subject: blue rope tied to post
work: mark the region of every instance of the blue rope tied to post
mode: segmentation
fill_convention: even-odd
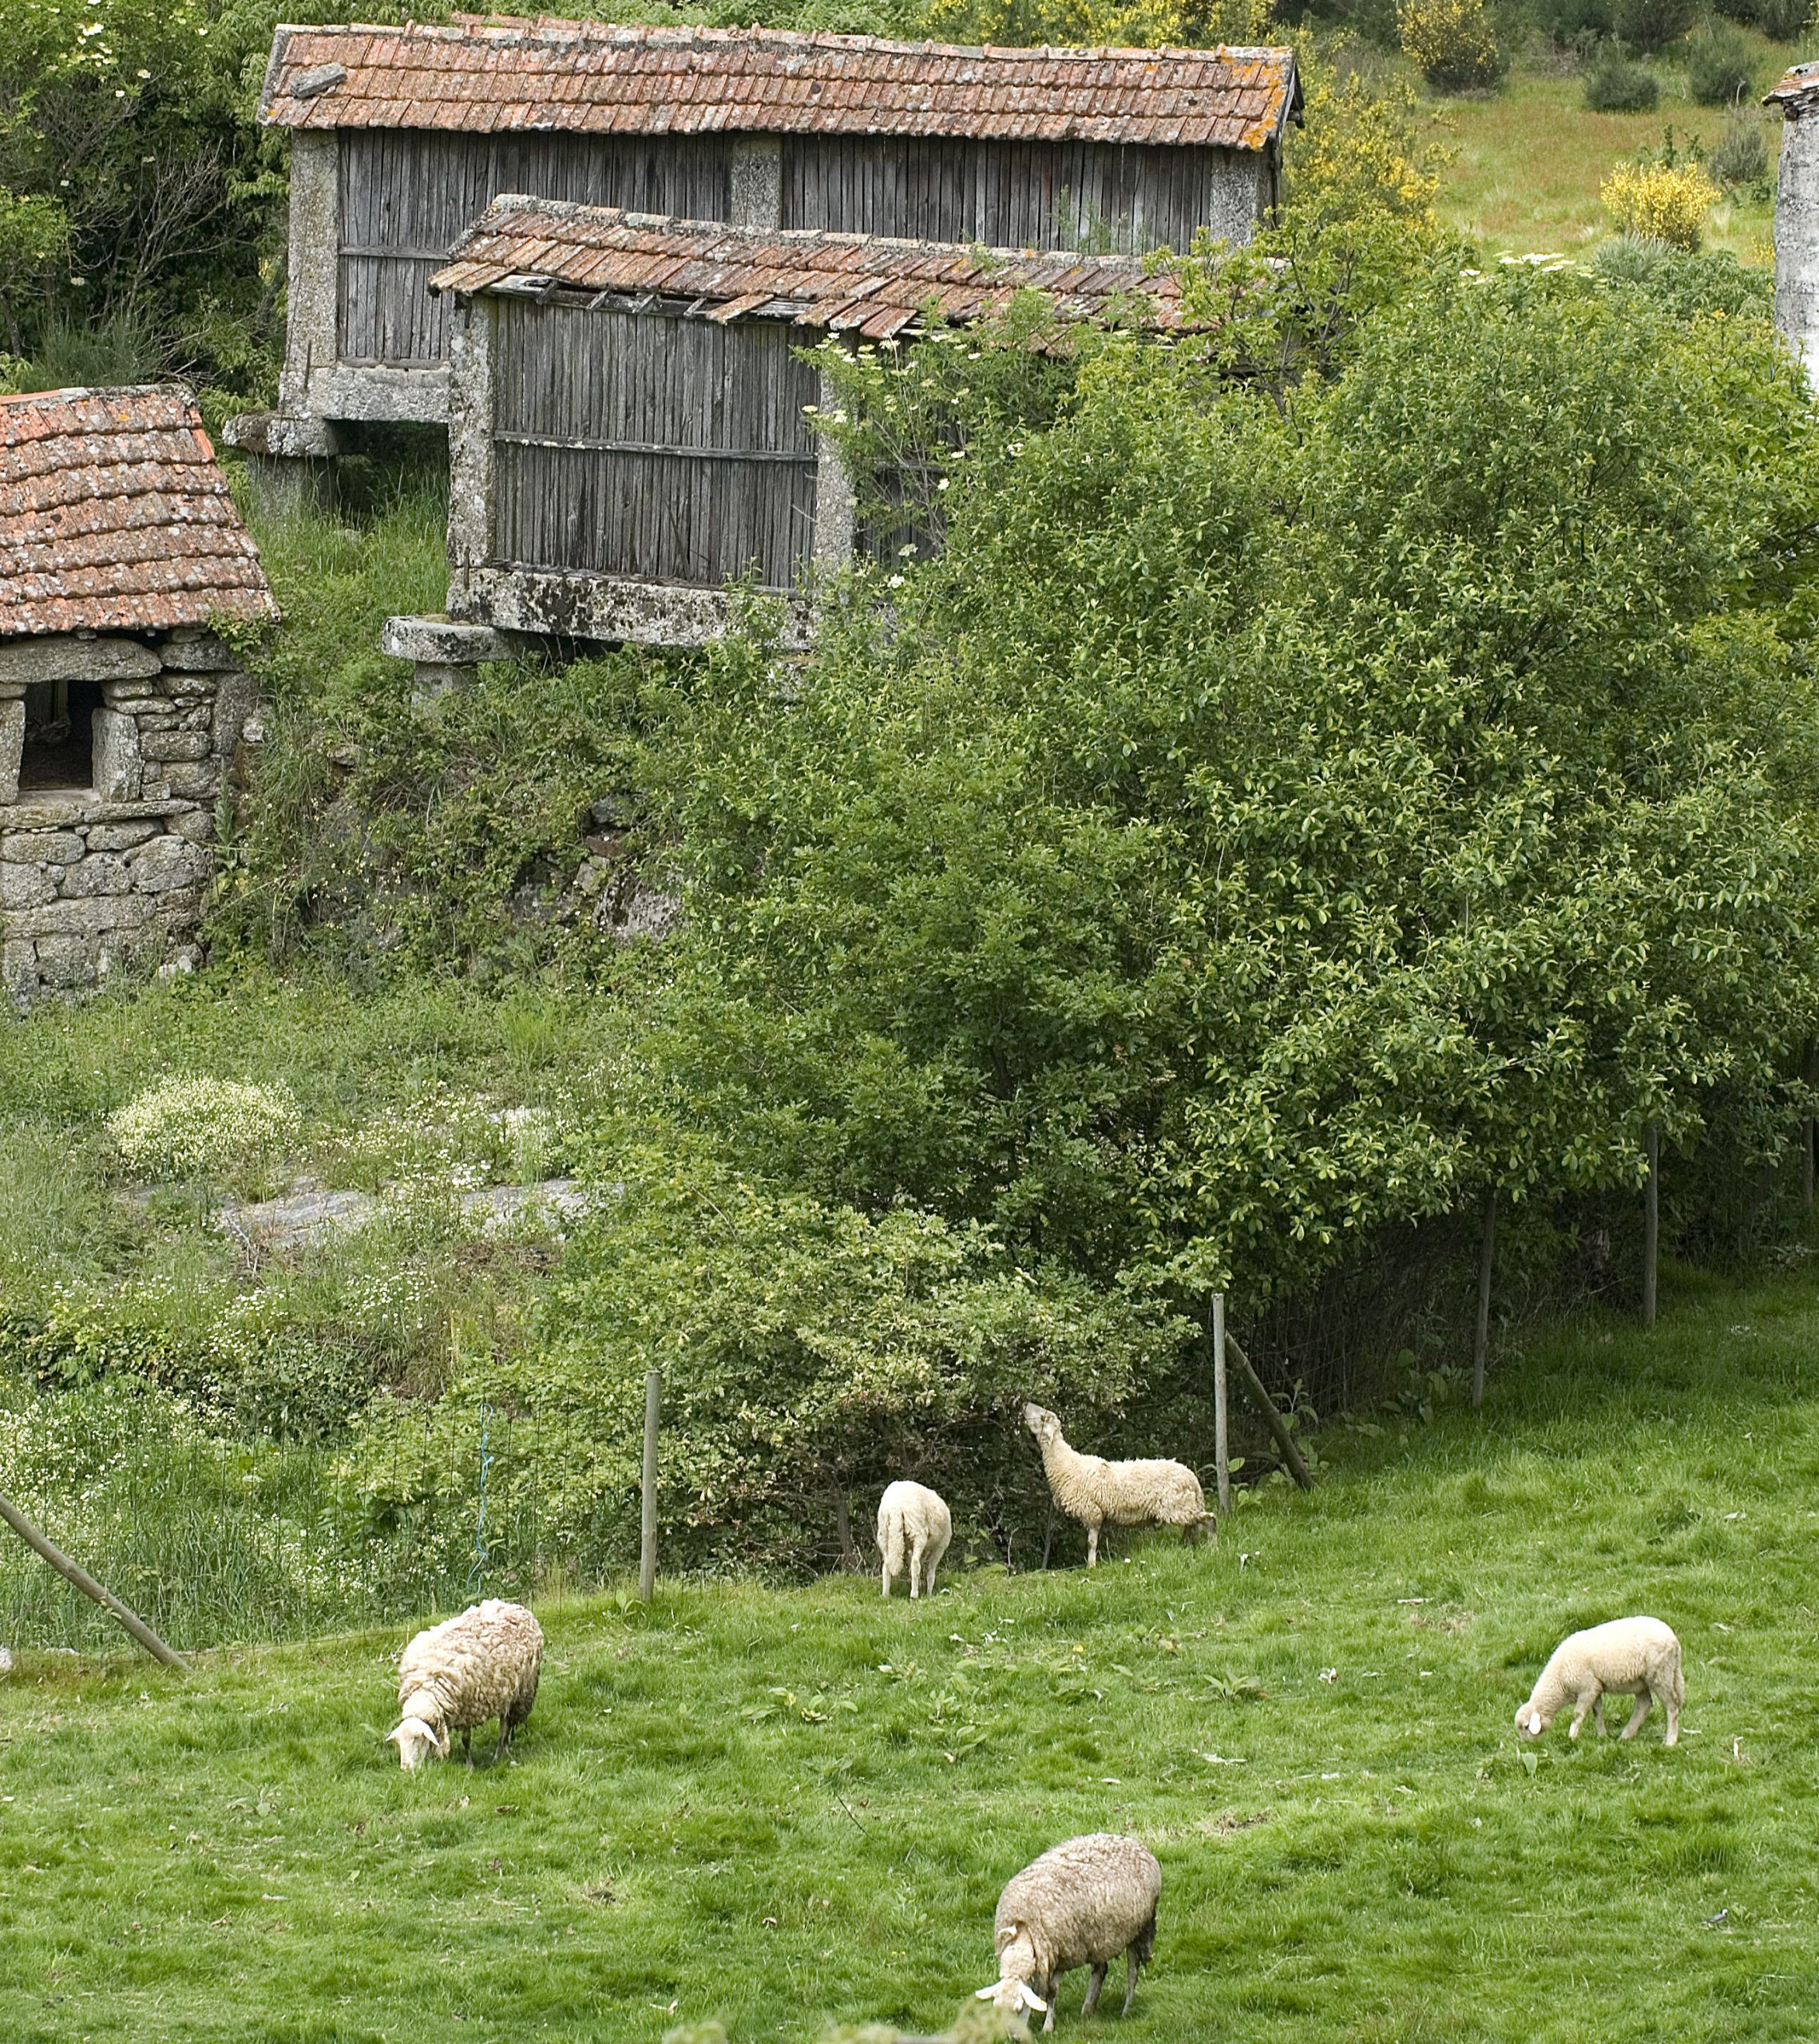
[[[480,1587],[489,1554],[485,1544],[486,1501],[486,1477],[493,1458],[489,1451],[488,1439],[490,1405],[484,1403],[481,1408],[482,1426],[479,1463],[478,1505],[476,1542],[476,1561],[469,1580],[476,1589]]]

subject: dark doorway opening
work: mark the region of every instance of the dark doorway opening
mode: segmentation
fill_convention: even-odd
[[[101,703],[102,692],[99,683],[73,679],[34,684],[26,692],[26,726],[19,782],[21,792],[87,790],[94,783],[93,716]]]

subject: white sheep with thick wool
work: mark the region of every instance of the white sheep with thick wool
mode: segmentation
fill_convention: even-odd
[[[1154,1855],[1135,1839],[1098,1832],[1071,1839],[1050,1849],[1011,1879],[1003,1891],[996,1912],[994,1931],[1000,1978],[977,1993],[1007,2016],[1040,2010],[1044,2031],[1054,2030],[1056,1993],[1061,1975],[1084,1964],[1092,1969],[1082,2015],[1094,2013],[1109,1964],[1122,1953],[1126,1956],[1127,1979],[1124,2012],[1131,2008],[1139,1973],[1152,1954],[1161,1872]]]
[[[1605,1693],[1633,1694],[1639,1701],[1620,1737],[1629,1740],[1639,1730],[1657,1698],[1666,1706],[1665,1745],[1676,1745],[1684,1693],[1681,1644],[1669,1626],[1650,1616],[1620,1618],[1574,1633],[1563,1640],[1550,1657],[1529,1697],[1516,1713],[1516,1729],[1528,1737],[1540,1737],[1569,1699],[1575,1705],[1568,1736],[1576,1741],[1587,1713],[1593,1713],[1599,1736],[1606,1732],[1601,1703]]]
[[[386,1737],[398,1747],[401,1767],[413,1771],[427,1757],[448,1758],[452,1733],[460,1733],[464,1754],[470,1753],[472,1729],[496,1717],[500,1723],[497,1757],[507,1753],[514,1731],[529,1718],[537,1692],[544,1645],[542,1629],[531,1611],[517,1603],[489,1598],[414,1636],[401,1657],[398,1686],[399,1725]]]
[[[1024,1420],[1040,1445],[1048,1483],[1056,1508],[1087,1528],[1088,1568],[1096,1565],[1100,1531],[1103,1526],[1175,1525],[1183,1528],[1184,1539],[1193,1539],[1217,1519],[1207,1511],[1201,1481],[1193,1470],[1179,1461],[1159,1459],[1113,1461],[1077,1452],[1067,1443],[1056,1414],[1032,1403],[1023,1408]]]
[[[914,1481],[902,1480],[890,1483],[881,1499],[877,1515],[877,1538],[882,1559],[882,1595],[889,1598],[895,1579],[908,1571],[910,1598],[933,1594],[937,1571],[952,1540],[952,1521],[949,1506],[934,1490]]]

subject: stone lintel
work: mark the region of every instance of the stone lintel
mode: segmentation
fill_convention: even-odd
[[[28,685],[67,679],[104,681],[149,678],[161,672],[161,662],[156,653],[135,640],[109,636],[82,637],[74,634],[61,634],[0,643],[0,684]]]
[[[458,666],[512,659],[525,649],[525,642],[491,626],[453,620],[445,615],[394,616],[386,621],[382,635],[382,648],[387,655],[424,664]]]
[[[202,806],[195,801],[169,798],[132,801],[109,801],[83,790],[26,792],[18,802],[0,806],[0,832],[12,833],[42,829],[172,818],[196,810]]]
[[[339,428],[330,420],[317,417],[268,410],[238,414],[225,421],[222,434],[225,444],[246,453],[275,459],[316,460],[328,459],[343,452],[343,437]]]

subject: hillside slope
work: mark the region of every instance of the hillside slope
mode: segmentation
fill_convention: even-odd
[[[544,1694],[509,1765],[400,1774],[385,1745],[396,1633],[208,1655],[188,1686],[137,1661],[29,1660],[0,1690],[0,2026],[10,2038],[656,2039],[670,2024],[719,2017],[743,2040],[812,2038],[828,2019],[864,2016],[935,2027],[991,1972],[990,1913],[1002,1880],[1055,1838],[1092,1827],[1129,1828],[1154,1844],[1166,1874],[1156,1961],[1120,2037],[1282,2039],[1583,2038],[1591,1991],[1603,2039],[1794,2039],[1813,2034],[1819,1947],[1809,1819],[1819,1773],[1810,1729],[1819,1680],[1811,1569],[1819,1448],[1819,1289],[1805,1274],[1749,1289],[1698,1286],[1655,1337],[1596,1321],[1500,1366],[1481,1427],[1457,1408],[1326,1436],[1329,1463],[1311,1496],[1274,1488],[1246,1503],[1215,1552],[1143,1541],[1089,1579],[1066,1534],[1051,1574],[956,1574],[931,1604],[882,1606],[872,1581],[836,1578],[797,1592],[721,1583],[664,1590],[649,1614],[621,1597],[552,1606]],[[1667,1617],[1686,1643],[1688,1701],[1682,1745],[1563,1738],[1519,1752],[1511,1717],[1544,1654],[1570,1626],[1637,1608]],[[1075,2030],[1084,1975],[1068,1982],[1062,2030]]]

